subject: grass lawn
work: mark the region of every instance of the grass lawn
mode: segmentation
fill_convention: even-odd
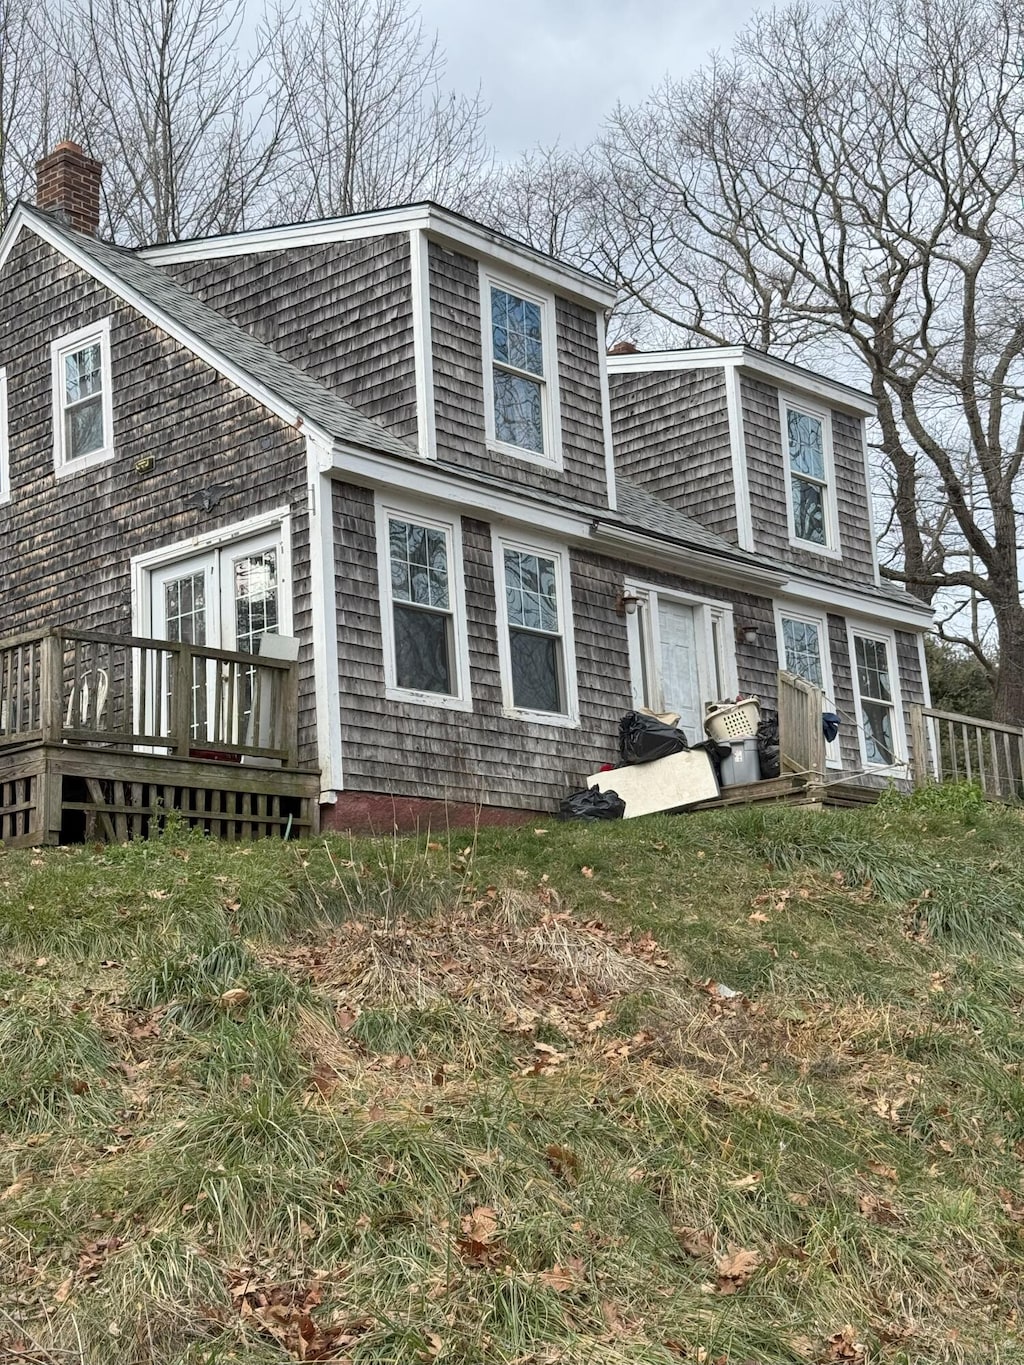
[[[177,832],[129,847],[0,852],[0,1361],[52,1365],[271,1365],[296,1360],[437,1365],[780,1365],[784,1362],[1024,1363],[1018,1332],[1024,1262],[1024,820],[956,787],[859,811],[737,810],[618,823],[426,835],[420,839],[229,847]]]

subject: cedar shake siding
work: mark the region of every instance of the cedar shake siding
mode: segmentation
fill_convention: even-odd
[[[163,265],[176,281],[309,374],[397,436],[416,442],[417,430],[409,234],[394,234],[362,240]]]
[[[738,537],[725,377],[722,368],[663,372],[620,372],[609,375],[617,471],[733,543]]]
[[[789,544],[779,393],[778,388],[741,374],[741,401],[755,549],[801,569],[820,570],[854,584],[873,584],[871,502],[866,482],[860,420],[837,410],[831,411],[841,560],[817,554],[812,550]]]
[[[312,761],[315,751],[304,439],[38,238],[26,232],[18,240],[0,277],[0,316],[3,320],[1,364],[7,367],[12,498],[0,511],[6,553],[0,585],[0,631],[10,634],[56,625],[131,634],[130,556],[233,524],[267,510],[288,505],[291,510],[293,625],[301,643],[300,740],[303,761]],[[61,479],[54,477],[50,342],[110,316],[114,459]],[[187,501],[217,484],[224,493],[209,513]]]
[[[771,601],[718,589],[663,573],[639,571],[625,563],[578,549],[570,550],[580,724],[576,730],[504,717],[498,658],[493,555],[490,526],[474,518],[461,518],[473,711],[454,711],[386,699],[372,491],[339,482],[334,484],[334,501],[343,764],[346,790],[404,797],[426,796],[527,810],[549,810],[604,762],[617,762],[618,719],[632,708],[626,622],[614,609],[625,577],[642,577],[646,582],[734,604],[737,618],[760,625],[760,645],[736,647],[740,686],[775,704],[775,661]]]
[[[573,498],[579,502],[603,508],[608,506],[600,388],[597,313],[556,296],[555,315],[561,418],[562,472],[486,449],[482,323],[478,261],[431,243],[428,251],[437,453],[444,460],[499,477],[507,483]]]

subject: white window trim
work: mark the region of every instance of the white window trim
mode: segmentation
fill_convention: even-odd
[[[51,344],[51,369],[54,472],[57,478],[67,477],[109,461],[114,457],[112,402],[112,380],[110,338],[111,318],[107,317],[99,322],[58,338]],[[104,443],[100,449],[72,459],[68,457],[65,448],[65,437],[62,360],[66,353],[98,341],[101,349],[102,405]]]
[[[0,368],[0,505],[11,502],[10,452],[9,431],[9,412],[7,374],[6,368]]]
[[[847,618],[847,630],[851,676],[858,727],[858,740],[862,764],[865,769],[877,773],[888,773],[895,777],[906,777],[909,772],[907,757],[909,752],[905,725],[903,692],[898,667],[895,633],[878,625]],[[854,640],[855,636],[882,642],[887,646],[893,695],[894,737],[896,748],[896,761],[893,765],[870,763],[867,759],[862,702],[858,681]]]
[[[827,615],[776,601],[774,605],[775,626],[779,669],[786,669],[786,653],[783,618],[818,627],[823,682],[822,691],[826,710],[837,711],[831,656],[831,648]],[[843,764],[839,737],[825,745],[826,767],[841,769]]]
[[[780,431],[784,476],[788,534],[791,545],[827,558],[838,559],[842,557],[837,504],[837,493],[831,413],[825,408],[820,408],[788,393],[779,392]],[[826,478],[825,487],[825,523],[827,542],[824,546],[797,537],[793,513],[792,473],[789,449],[787,414],[790,410],[808,416],[822,422],[823,452]]]
[[[502,713],[505,717],[564,728],[579,728],[580,724],[569,550],[566,546],[534,538],[526,539],[492,526],[492,538],[499,662],[503,701]],[[561,635],[566,709],[562,714],[515,707],[511,662],[510,629],[507,607],[504,556],[506,548],[555,560],[559,597],[559,620]]]
[[[464,565],[460,516],[456,511],[439,510],[417,502],[398,501],[378,495],[375,499],[376,548],[386,699],[430,708],[464,712],[472,712]],[[390,540],[388,523],[391,516],[445,533],[449,554],[450,609],[453,625],[453,648],[456,692],[450,695],[399,687],[397,683],[393,605],[390,576]]]
[[[496,272],[481,263],[479,269],[486,444],[489,451],[548,469],[563,470],[557,357],[558,344],[554,295],[512,276]],[[542,341],[544,373],[536,378],[542,382],[542,416],[545,453],[541,454],[496,438],[493,379],[494,365],[490,294],[492,285],[535,304],[541,309]]]
[[[635,706],[648,706],[652,711],[663,712],[667,710],[660,691],[645,703],[643,692],[643,647],[646,642],[649,659],[657,671],[661,657],[661,645],[658,618],[658,601],[663,600],[700,609],[704,647],[697,657],[698,682],[702,715],[707,703],[723,699],[713,695],[711,670],[714,653],[713,619],[717,617],[722,622],[721,636],[725,645],[721,683],[724,697],[737,696],[739,689],[735,644],[734,608],[730,603],[628,579],[624,584],[624,593],[641,598],[642,606],[638,611],[626,617],[630,668],[631,694]],[[657,672],[651,679],[652,688],[657,685]]]
[[[228,526],[202,533],[186,540],[139,554],[131,558],[131,580],[133,633],[151,639],[152,627],[152,602],[149,588],[151,571],[172,566],[214,551],[219,551],[267,532],[279,531],[282,555],[279,573],[280,609],[279,627],[281,635],[291,635],[293,631],[292,594],[291,516],[287,507],[276,509]]]

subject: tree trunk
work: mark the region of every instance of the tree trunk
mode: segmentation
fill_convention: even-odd
[[[1024,608],[1017,593],[1013,591],[992,596],[991,602],[999,636],[999,660],[994,699],[994,719],[1009,724],[1024,725]]]

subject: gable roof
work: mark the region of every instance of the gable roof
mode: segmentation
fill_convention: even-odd
[[[309,427],[333,441],[401,456],[415,454],[413,448],[225,317],[202,302],[166,274],[132,252],[75,231],[52,216],[24,203],[18,205],[7,230],[13,240],[23,225],[49,243],[230,380],[270,407],[277,415],[299,427]],[[7,254],[0,248],[0,263]]]

